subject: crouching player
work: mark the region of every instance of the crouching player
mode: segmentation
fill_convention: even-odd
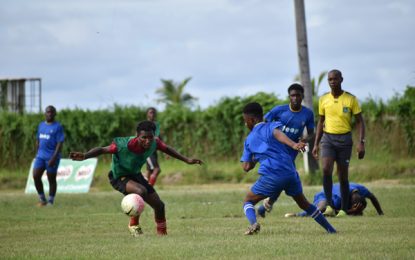
[[[188,164],[202,164],[202,160],[185,157],[178,152],[173,148],[167,145],[153,135],[156,128],[153,122],[147,121],[143,121],[137,124],[136,132],[136,136],[126,137],[115,137],[111,145],[104,147],[96,147],[85,153],[79,152],[70,152],[70,159],[81,161],[92,157],[96,157],[103,154],[112,154],[111,170],[108,175],[112,187],[125,195],[132,193],[136,193],[142,197],[146,203],[152,207],[154,211],[158,235],[167,235],[167,230],[165,212],[165,207],[154,188],[145,179],[140,171],[146,160],[156,149],[165,153]],[[142,234],[142,230],[139,224],[139,217],[130,217],[129,228],[130,233],[134,236],[138,236]]]
[[[352,183],[349,184],[350,206],[347,211],[347,215],[355,215],[353,216],[363,215],[363,212],[367,205],[366,198],[370,199],[378,214],[383,215],[384,214],[382,210],[379,202],[373,193],[369,191],[366,187],[360,184],[350,182]],[[335,212],[341,211],[341,201],[340,184],[338,183],[333,185],[332,196],[332,200]],[[328,204],[324,191],[324,189],[314,195],[313,204],[318,207],[320,211],[324,212]],[[285,214],[285,217],[294,217],[298,216],[302,217],[307,216],[306,212],[301,212],[299,213],[289,213]]]
[[[244,204],[244,212],[250,224],[244,235],[251,235],[260,231],[260,225],[257,221],[254,207],[256,203],[268,197],[273,197],[277,198],[284,189],[286,194],[294,199],[300,208],[304,210],[329,233],[335,233],[336,231],[316,207],[308,202],[303,193],[300,179],[291,158],[288,148],[285,144],[295,150],[303,151],[305,148],[305,143],[296,143],[290,139],[277,128],[281,126],[281,122],[271,122],[267,123],[263,122],[263,110],[260,104],[254,102],[246,105],[243,110],[243,116],[246,127],[251,131],[245,139],[243,155],[241,156],[242,168],[247,172],[254,168],[257,162],[261,164],[258,170],[259,177],[245,197]]]

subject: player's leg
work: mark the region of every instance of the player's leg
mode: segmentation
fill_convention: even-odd
[[[349,166],[352,150],[352,137],[350,133],[348,134],[342,135],[338,138],[341,138],[336,160],[338,176],[339,181],[340,185],[341,203],[341,210],[338,214],[337,217],[345,216],[348,209],[349,203],[349,177],[348,179],[349,171]]]
[[[165,205],[163,201],[162,201],[156,191],[148,194],[145,200],[153,209],[154,211],[154,215],[157,228],[157,234],[160,235],[167,235],[167,227],[165,213]]]
[[[266,196],[255,194],[253,190],[255,188],[253,187],[246,195],[244,201],[243,209],[246,217],[249,221],[250,225],[245,233],[245,235],[252,235],[259,232],[260,230],[260,226],[258,222],[257,224],[257,220],[255,210],[255,205],[261,200],[265,198],[266,198]]]
[[[154,216],[157,228],[157,235],[167,235],[167,229],[165,213],[165,204],[161,200],[157,193],[154,189],[144,178],[141,174],[135,176],[134,182],[127,182],[127,192],[133,191],[143,197],[144,201],[152,207],[154,211]],[[145,190],[145,193],[141,194],[136,192],[142,192],[136,189]]]
[[[310,216],[320,225],[329,233],[336,233],[336,231],[327,220],[318,208],[314,205],[308,202],[303,193],[293,196],[293,198],[301,209],[302,209]]]
[[[159,165],[158,160],[157,152],[155,151],[149,158],[152,166],[152,170],[151,174],[148,179],[149,184],[152,186],[154,186],[158,177],[159,173],[160,175],[161,170]]]
[[[47,205],[46,197],[44,192],[42,180],[41,179],[44,172],[46,168],[46,161],[39,158],[36,158],[34,163],[33,170],[33,178],[34,182],[39,198],[38,206],[43,206]]]
[[[46,170],[49,184],[49,194],[48,203],[51,205],[53,205],[56,194],[57,188],[57,180],[56,182],[57,176],[57,171],[59,166],[60,160],[60,158],[59,157],[56,161],[55,165],[51,167],[48,166]]]
[[[277,200],[280,194],[276,194],[263,200],[263,204],[258,207],[257,212],[261,217],[265,218],[266,214],[266,212],[270,213],[272,210],[273,205]]]
[[[327,201],[328,205],[324,214],[327,216],[334,216],[335,214],[334,207],[332,199],[332,192],[333,182],[332,178],[334,163],[336,156],[336,152],[331,135],[324,133],[321,143],[321,153],[323,173],[323,188]]]

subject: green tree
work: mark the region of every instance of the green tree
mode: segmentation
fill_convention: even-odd
[[[181,82],[177,83],[172,80],[168,80],[160,79],[163,85],[155,91],[162,97],[159,99],[157,99],[157,102],[166,104],[166,106],[172,106],[176,105],[183,106],[192,106],[193,102],[198,99],[189,94],[184,92],[184,88],[191,79],[191,77],[188,77]]]

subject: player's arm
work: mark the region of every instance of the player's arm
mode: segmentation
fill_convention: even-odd
[[[85,160],[90,158],[97,157],[103,154],[110,154],[114,153],[114,150],[113,145],[109,145],[111,146],[101,147],[99,147],[93,148],[87,152],[86,153],[78,152],[70,152],[69,156],[72,160],[81,161]]]
[[[256,163],[255,161],[250,161],[252,162],[242,162],[242,167],[245,172],[248,172],[255,167]]]
[[[282,131],[277,128],[276,127],[273,131],[273,135],[275,139],[276,139],[280,142],[289,146],[293,149],[299,151],[303,152],[305,149],[306,144],[303,142],[296,143],[286,136]]]
[[[378,214],[380,215],[384,215],[383,211],[382,210],[379,202],[376,197],[375,197],[373,193],[370,193],[367,197],[370,199]]]
[[[183,155],[176,150],[172,147],[169,146],[164,143],[158,138],[156,139],[157,143],[157,149],[168,155],[184,162],[188,164],[203,164],[203,161],[199,159],[193,158],[189,158]]]
[[[56,146],[55,150],[52,156],[48,162],[49,167],[50,166],[54,166],[56,161],[56,159],[58,155],[61,151],[62,150],[63,142],[58,142]]]
[[[323,125],[325,121],[325,117],[326,116],[320,115],[316,130],[314,146],[312,151],[312,155],[313,155],[315,159],[318,159],[319,145],[320,142],[323,134]]]
[[[356,123],[356,127],[358,130],[360,139],[359,140],[357,147],[358,157],[359,159],[363,159],[365,155],[365,124],[361,113],[359,113],[355,115]]]

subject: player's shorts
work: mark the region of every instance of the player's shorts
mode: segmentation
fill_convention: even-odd
[[[267,197],[271,197],[277,199],[280,193],[283,191],[289,196],[295,196],[303,193],[301,181],[297,172],[296,173],[285,177],[277,177],[268,175],[261,175],[251,188],[252,192],[257,195],[261,195]]]
[[[332,134],[324,133],[322,137],[321,144],[321,157],[327,157],[334,158],[337,163],[341,165],[349,165],[350,160],[351,156],[353,143],[352,136],[351,132],[344,134]]]
[[[59,166],[60,161],[60,157],[57,158],[54,166],[49,167],[48,164],[49,159],[45,159],[37,157],[36,157],[34,162],[33,169],[46,169],[46,171],[47,173],[56,174]]]
[[[131,180],[132,181],[136,182],[142,185],[146,188],[148,194],[151,194],[155,192],[154,188],[148,183],[141,173],[132,175],[124,176],[115,179],[114,180],[112,171],[110,171],[108,175],[109,180],[113,188],[118,191],[124,194],[125,195],[127,195],[126,188],[127,182]]]
[[[158,158],[157,151],[154,151],[147,159],[147,164],[146,162],[147,168],[147,170],[150,171],[154,170],[155,167],[160,168],[158,162]]]

